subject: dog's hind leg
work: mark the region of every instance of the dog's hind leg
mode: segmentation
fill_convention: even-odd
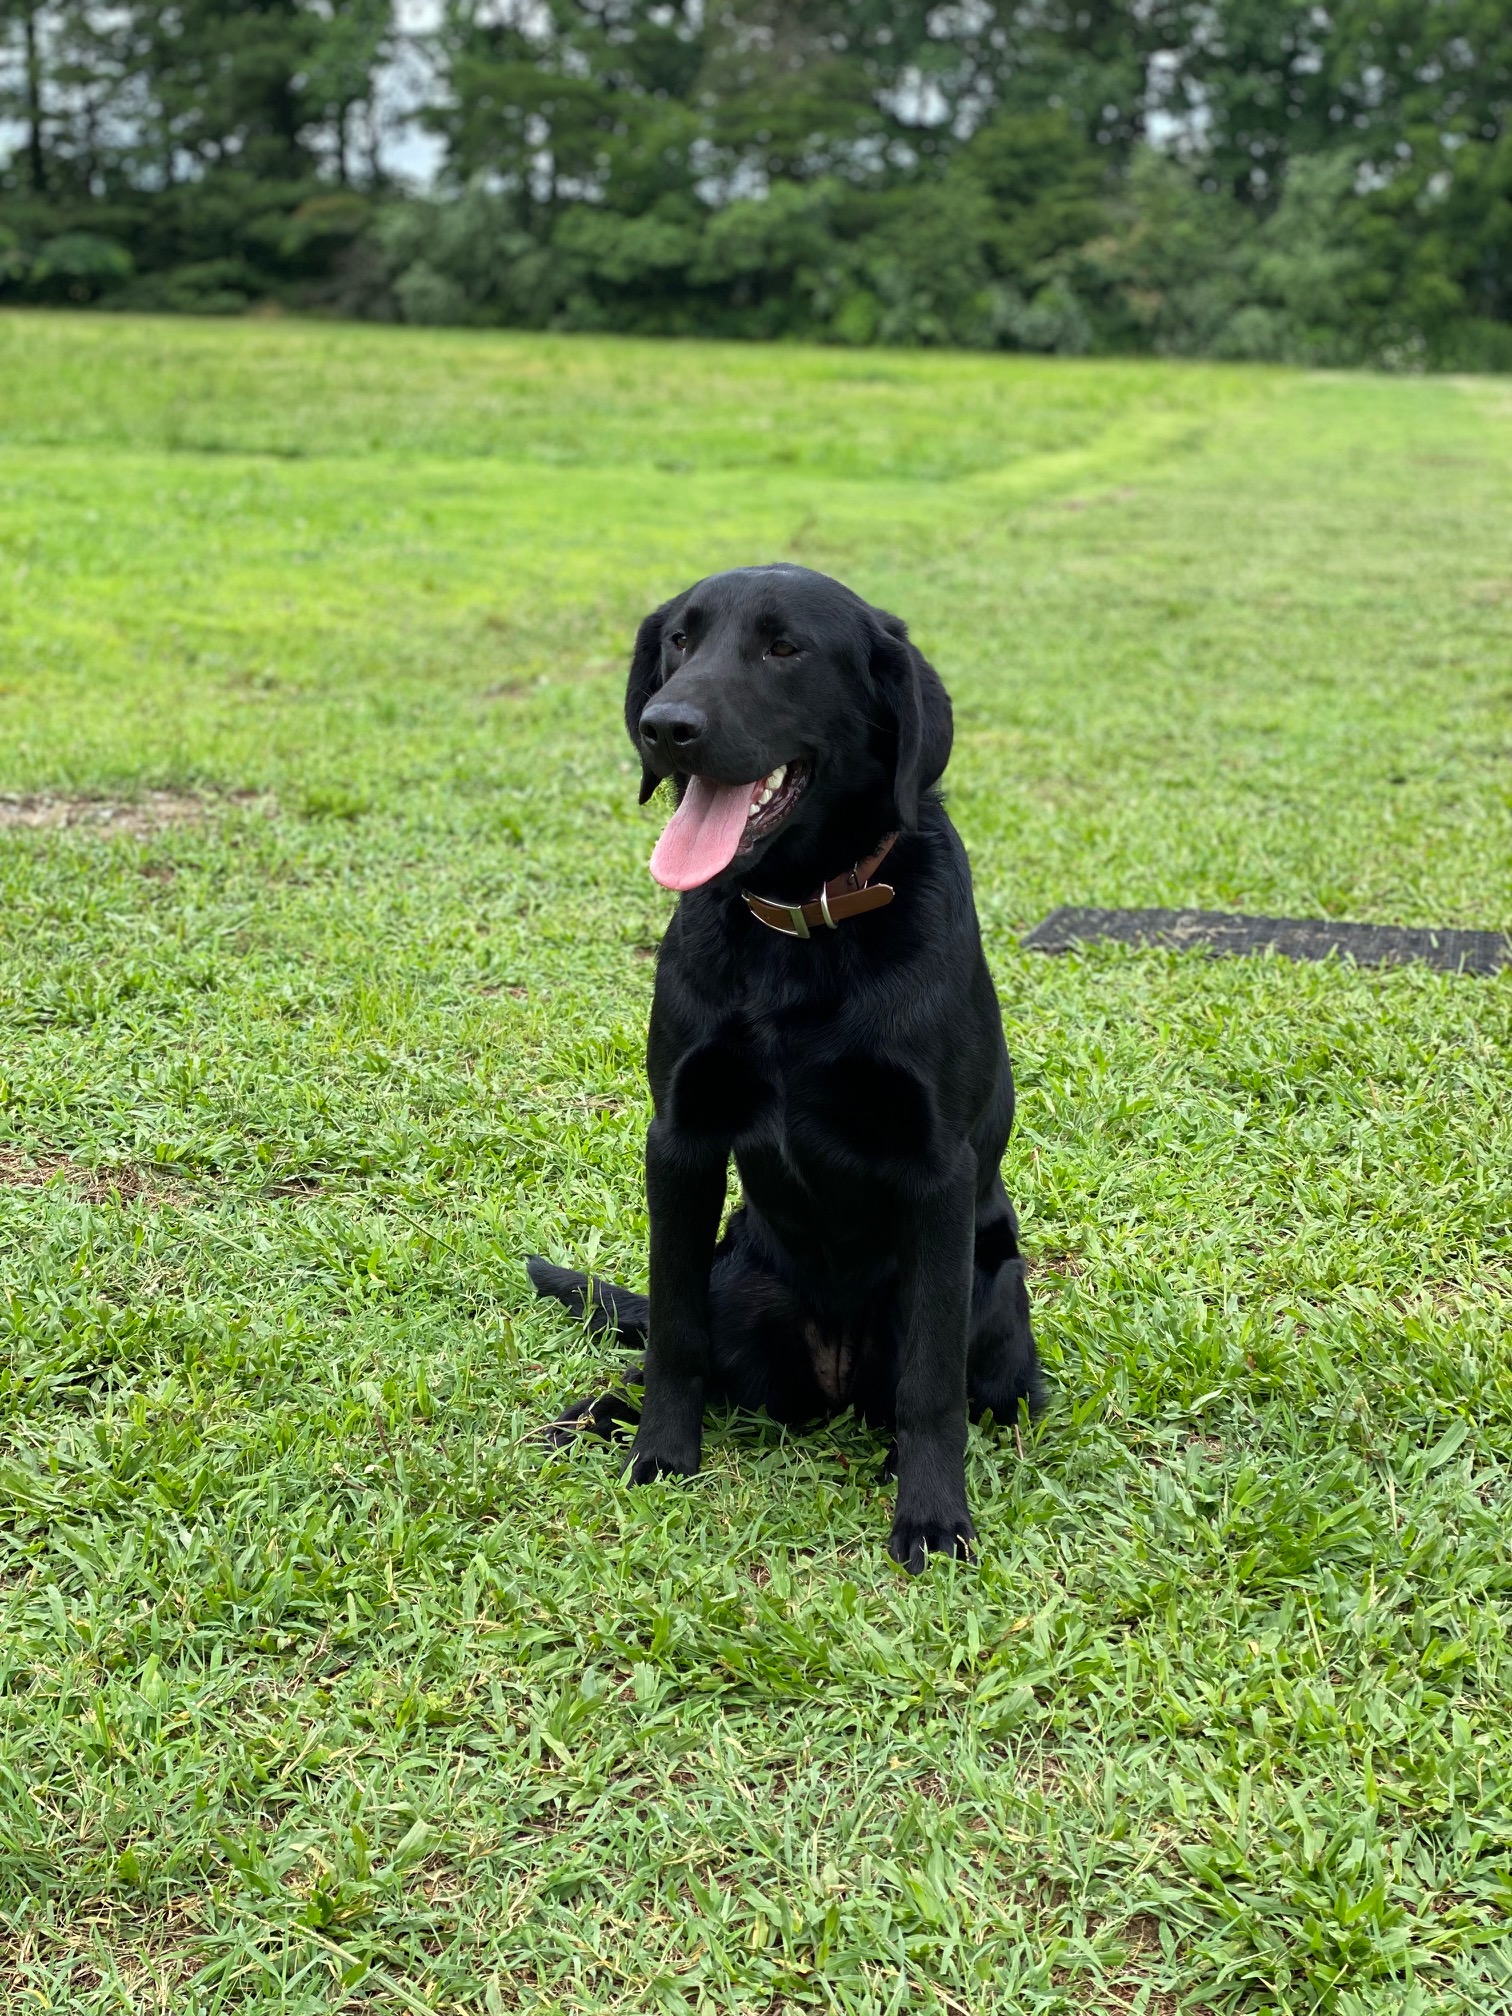
[[[572,1403],[554,1420],[537,1431],[544,1442],[553,1447],[562,1447],[585,1433],[610,1442],[623,1431],[633,1430],[640,1421],[640,1410],[623,1395],[610,1392]],[[627,1376],[629,1383],[639,1383],[640,1367],[634,1367],[634,1377]]]
[[[528,1256],[525,1266],[538,1296],[560,1302],[577,1320],[585,1320],[594,1335],[616,1334],[632,1345],[645,1343],[649,1306],[646,1297],[581,1272],[553,1265],[538,1256]],[[573,1403],[539,1432],[551,1446],[562,1446],[585,1433],[612,1440],[622,1429],[633,1429],[640,1420],[639,1410],[621,1393],[607,1392]],[[643,1383],[643,1368],[638,1362],[625,1370],[624,1383],[635,1387]]]
[[[775,1421],[809,1421],[831,1410],[815,1379],[809,1324],[796,1297],[750,1257],[740,1211],[736,1213],[719,1246],[711,1275],[709,1301],[711,1360],[706,1386],[707,1400],[751,1411],[765,1409]],[[649,1315],[648,1299],[611,1283],[530,1256],[525,1265],[538,1295],[558,1301],[597,1335],[616,1334],[635,1346],[645,1344]],[[639,1421],[638,1411],[622,1393],[609,1392],[575,1402],[540,1432],[556,1447],[587,1433],[610,1439]],[[639,1362],[624,1373],[624,1384],[640,1387],[644,1382]]]
[[[1024,1261],[1019,1251],[1017,1217],[999,1179],[977,1215],[968,1363],[968,1395],[971,1417],[978,1421],[989,1411],[998,1425],[1016,1424],[1021,1402],[1035,1412],[1044,1404],[1045,1388],[1032,1333]]]
[[[749,1257],[738,1222],[716,1258],[710,1282],[710,1398],[748,1412],[764,1409],[773,1420],[790,1424],[811,1420],[830,1410],[816,1379],[815,1366],[823,1341],[795,1293]]]

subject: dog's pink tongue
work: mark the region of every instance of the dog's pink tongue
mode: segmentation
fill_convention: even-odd
[[[697,888],[722,871],[735,856],[748,813],[761,781],[729,786],[698,775],[688,781],[683,798],[659,839],[648,864],[652,877],[665,887],[679,892]]]

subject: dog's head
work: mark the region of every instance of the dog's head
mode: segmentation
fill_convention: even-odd
[[[908,638],[906,626],[826,575],[777,563],[708,577],[647,616],[638,631],[626,697],[626,725],[642,764],[641,803],[664,777],[673,779],[680,803],[652,858],[652,875],[673,889],[692,889],[775,848],[796,863],[806,835],[817,843],[840,807],[868,840],[918,824],[921,798],[943,773],[953,740],[950,701],[936,673]]]

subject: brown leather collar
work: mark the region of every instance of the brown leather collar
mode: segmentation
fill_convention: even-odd
[[[899,836],[896,832],[886,835],[873,854],[856,863],[851,870],[825,883],[815,897],[800,905],[786,905],[742,891],[742,898],[759,921],[782,934],[806,940],[811,936],[811,929],[823,924],[833,929],[850,917],[884,907],[893,901],[895,892],[891,885],[870,883]]]

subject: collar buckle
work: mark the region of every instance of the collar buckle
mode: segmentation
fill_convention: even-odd
[[[857,862],[850,870],[823,883],[815,897],[802,905],[793,905],[761,897],[742,889],[742,898],[756,919],[782,935],[808,940],[812,935],[812,928],[822,924],[833,931],[850,916],[863,914],[891,903],[895,892],[889,884],[873,884],[872,879],[899,836],[896,832],[886,835],[874,853]],[[831,896],[839,907],[838,917],[831,906]]]

